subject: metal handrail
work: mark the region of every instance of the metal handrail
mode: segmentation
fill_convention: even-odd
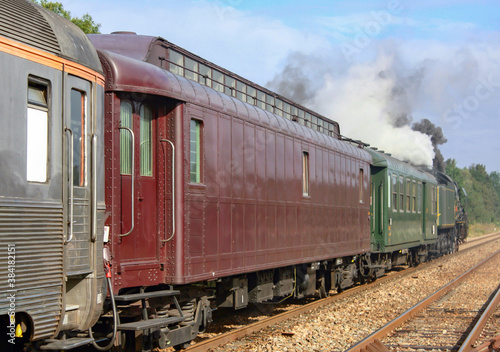
[[[65,133],[68,134],[69,132],[69,140],[70,144],[69,149],[69,184],[70,188],[69,193],[69,214],[70,212],[69,219],[69,238],[67,237],[65,241],[65,244],[69,243],[73,238],[73,233],[74,211],[74,187],[73,183],[74,173],[73,167],[74,167],[73,163],[74,153],[73,146],[74,148],[73,139],[73,132],[70,127],[65,127]]]
[[[96,241],[97,233],[97,134],[93,134],[91,139],[92,147],[92,206],[92,226],[91,241],[94,242]]]
[[[175,233],[175,204],[174,206],[175,198],[175,146],[170,140],[164,139],[159,140],[162,142],[167,142],[171,145],[172,149],[172,232],[169,238],[168,239],[164,239],[160,242],[164,243],[170,241],[174,237]],[[165,238],[167,233],[166,228],[166,215],[165,216]],[[166,165],[166,160],[165,162],[165,167]],[[166,176],[166,171],[165,174]]]
[[[131,137],[132,150],[131,155],[131,176],[132,180],[131,181],[131,211],[132,221],[130,230],[128,232],[124,234],[120,234],[119,237],[124,237],[129,235],[133,230],[135,225],[134,222],[135,215],[134,198],[134,194],[135,188],[134,190],[135,178],[135,138],[134,133],[130,128],[126,127],[119,127],[120,130],[125,130],[129,132]]]

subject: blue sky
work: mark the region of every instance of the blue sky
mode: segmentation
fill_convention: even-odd
[[[87,12],[100,24],[102,33],[124,30],[134,31],[140,34],[160,36],[203,57],[258,83],[298,100],[305,105],[339,122],[343,134],[364,140],[397,156],[420,162],[430,159],[428,142],[406,126],[394,127],[396,120],[411,124],[426,118],[441,127],[448,141],[440,147],[445,158],[455,158],[461,168],[476,163],[485,164],[488,171],[500,171],[500,5],[499,1],[445,0],[404,1],[400,0],[376,1],[310,1],[190,0],[184,1],[162,0],[141,1],[121,0],[61,0],[66,9],[79,16]],[[298,96],[294,83],[301,83],[307,88],[304,96]]]

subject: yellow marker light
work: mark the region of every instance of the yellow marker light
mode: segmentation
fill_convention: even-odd
[[[24,337],[22,335],[22,331],[21,324],[18,324],[16,327],[15,333],[15,337],[20,338]]]

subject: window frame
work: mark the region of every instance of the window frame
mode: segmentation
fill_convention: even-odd
[[[404,196],[405,184],[405,180],[404,176],[399,176],[399,210],[400,212],[404,212],[405,210],[405,200]]]
[[[412,213],[416,213],[417,211],[417,183],[414,179],[412,182]]]
[[[135,166],[131,164],[131,154],[133,149],[132,146],[132,140],[128,131],[121,129],[120,132],[119,142],[120,144],[120,175],[125,175],[132,176],[132,170]],[[120,127],[125,127],[129,128],[134,132],[134,104],[129,100],[120,100]],[[129,172],[124,172],[125,165],[121,162],[125,159],[123,154],[125,148],[122,144],[122,137],[127,138],[129,142],[129,146],[127,154],[127,163],[130,163],[130,168]],[[130,125],[127,126],[123,125],[122,106],[125,103],[130,105]]]
[[[145,103],[140,105],[139,112],[139,167],[139,175],[142,177],[153,177],[155,173],[154,168],[155,163],[154,160],[154,121],[155,117],[154,110],[151,105]],[[143,116],[143,112],[146,108],[149,109],[150,114],[149,129],[149,159],[146,165],[145,160],[148,155],[146,153],[148,148],[143,148],[145,140],[143,140],[144,134],[143,128],[146,121],[145,117]]]
[[[397,174],[393,173],[391,175],[391,183],[392,195],[393,199],[392,200],[393,204],[392,205],[392,209],[393,211],[397,211],[399,210],[398,205],[399,196],[398,193],[399,193],[398,188],[398,178]]]
[[[406,178],[406,188],[405,186],[406,192],[405,191],[406,201],[406,205],[405,209],[407,213],[411,212],[411,184],[412,180],[410,178]]]
[[[364,170],[365,169],[361,168],[359,170],[359,202],[360,204],[364,204],[363,198],[364,196]]]
[[[309,152],[304,150],[302,152],[302,196],[308,198],[306,197],[310,197],[310,161]]]
[[[50,181],[50,170],[51,126],[51,111],[52,105],[51,82],[48,80],[29,75],[27,80],[26,103],[26,153],[26,180],[28,183],[43,184],[48,184]],[[32,141],[29,124],[30,118],[30,110],[34,110],[45,114],[46,123],[44,124],[45,130],[46,140],[43,141],[43,148],[39,148],[37,144],[30,150],[30,141]],[[45,149],[41,157],[45,159],[45,165],[44,167],[45,175],[44,179],[38,178],[38,179],[30,174],[30,160],[30,151],[35,154],[31,154],[35,159],[38,159],[38,152],[42,149]],[[34,100],[30,100],[29,93],[30,86],[43,88],[45,92],[45,105]],[[34,128],[31,132],[37,132],[39,128]],[[40,164],[33,165],[37,170]]]
[[[80,179],[79,184],[75,184],[74,179],[71,184],[75,187],[80,187],[84,188],[87,187],[88,181],[89,168],[88,163],[90,142],[88,144],[89,127],[90,119],[88,115],[89,111],[88,92],[75,87],[70,88],[70,125],[73,132],[73,138],[76,138],[75,130],[73,126],[74,119],[73,118],[73,105],[72,96],[73,92],[80,93],[80,98],[82,103],[81,107],[83,108],[81,111],[80,118],[83,124],[80,126],[82,130],[80,136]],[[75,164],[76,159],[73,155],[73,168]],[[77,148],[77,143],[73,143],[73,148]],[[73,178],[77,177],[76,173],[73,173]]]
[[[202,155],[203,151],[203,120],[195,117],[191,117],[190,121],[189,136],[189,148],[188,146],[189,154],[189,183],[194,185],[198,185],[203,184],[203,167],[202,163],[203,159]],[[191,163],[192,155],[191,132],[192,122],[194,122],[197,128],[196,145],[196,164],[195,179],[192,178],[193,174],[191,169],[192,161]]]

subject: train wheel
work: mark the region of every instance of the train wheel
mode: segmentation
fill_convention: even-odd
[[[319,272],[317,275],[319,276],[317,280],[317,285],[318,293],[320,298],[327,298],[331,289],[331,273]]]
[[[365,283],[370,282],[374,280],[374,271],[372,267],[371,269],[371,260],[369,255],[362,255],[359,260],[358,265],[360,276],[360,283]]]

